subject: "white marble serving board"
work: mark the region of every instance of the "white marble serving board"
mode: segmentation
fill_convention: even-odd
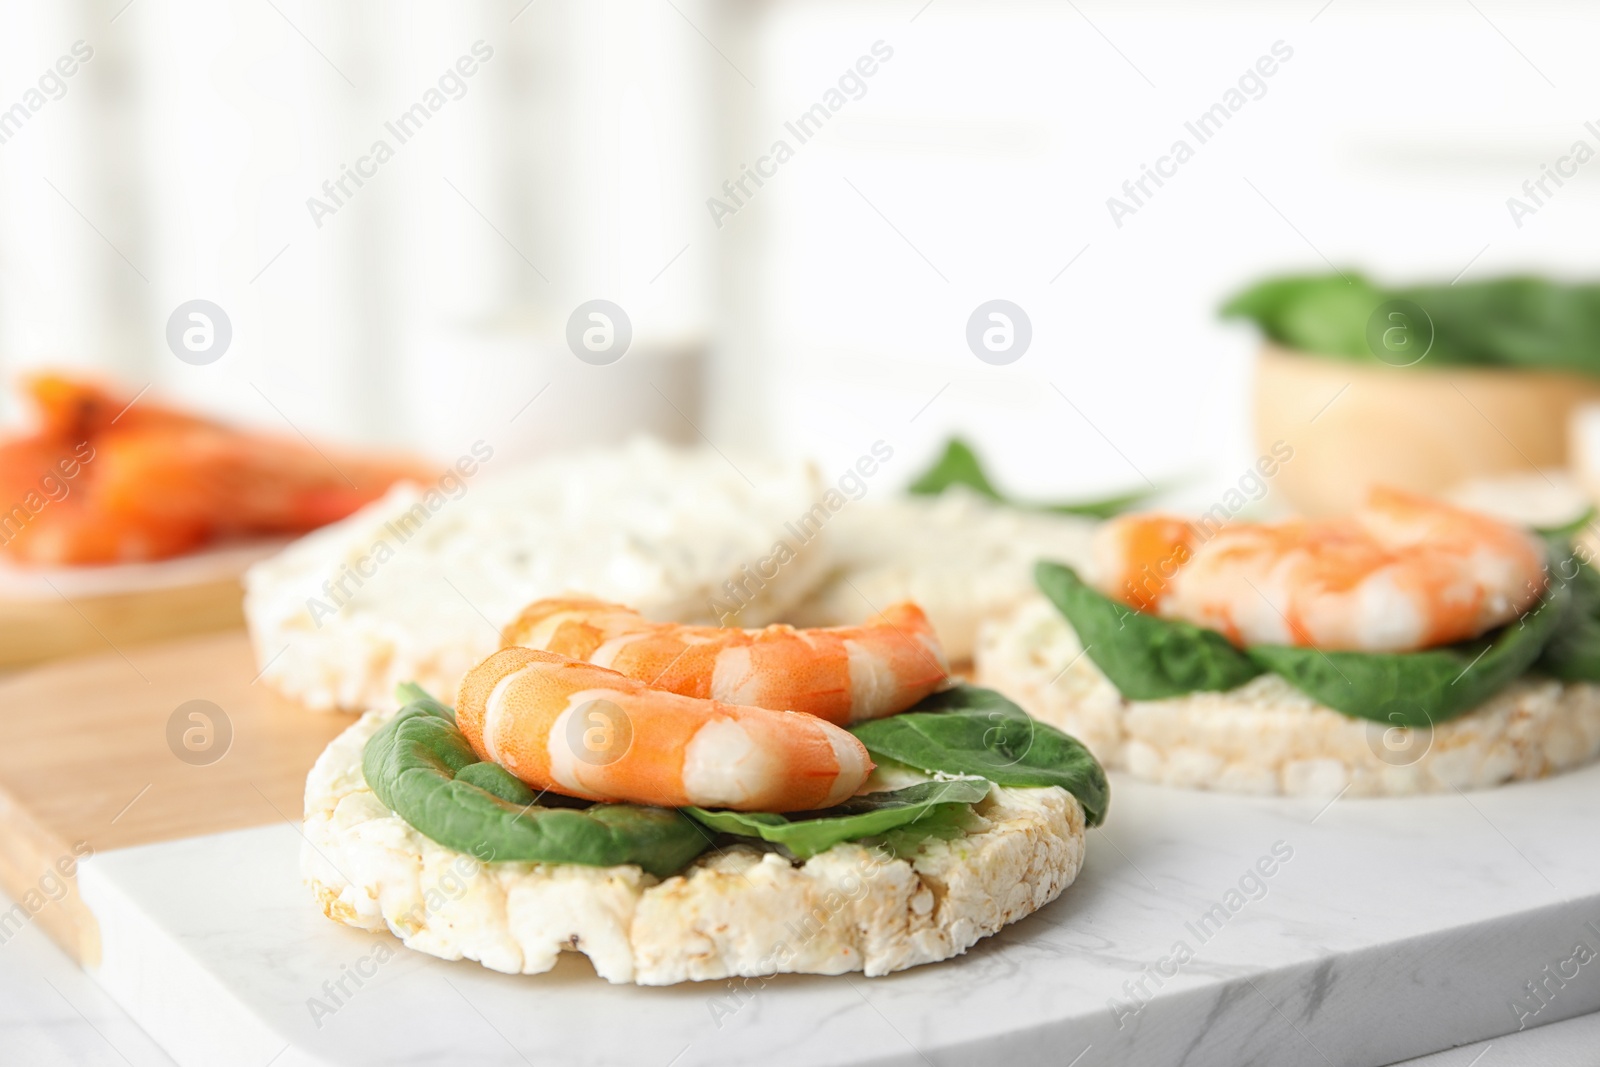
[[[81,892],[100,922],[105,950],[96,978],[180,1064],[433,1064],[850,1065],[1052,1064],[1056,1067],[1306,1065],[1374,1067],[1600,1009],[1600,958],[1559,984],[1547,978],[1543,1007],[1524,987],[1572,957],[1579,942],[1600,953],[1600,851],[1593,847],[1599,768],[1487,792],[1398,800],[1285,800],[1180,792],[1114,778],[1111,824],[1091,833],[1087,865],[1059,901],[953,961],[886,977],[778,977],[736,997],[727,982],[648,988],[608,986],[576,955],[547,976],[500,976],[469,962],[445,963],[327,921],[298,880],[299,829],[279,826],[100,853],[80,866]],[[1199,919],[1280,843],[1294,854],[1202,941]],[[1168,956],[1181,939],[1194,956],[1158,987],[1142,1011],[1119,1024],[1107,1001],[1131,1002],[1124,986]],[[333,1014],[314,1019],[310,1000],[357,965],[372,973]]]

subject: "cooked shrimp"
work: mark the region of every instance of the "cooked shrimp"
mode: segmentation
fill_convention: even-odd
[[[94,380],[55,373],[39,373],[23,379],[23,388],[37,416],[40,436],[73,443],[86,440],[115,427],[126,429],[162,426],[175,427],[208,425],[207,420],[146,398],[121,395],[111,388]]]
[[[771,812],[810,810],[836,805],[859,790],[874,767],[863,745],[852,734],[813,716],[699,699],[656,689],[616,672],[553,653],[525,648],[504,648],[475,667],[462,682],[455,716],[463,734],[481,758],[492,760],[529,785],[591,800],[628,802],[672,807],[691,805]]]
[[[95,473],[99,500],[112,513],[136,515],[158,523],[204,522],[218,533],[298,533],[336,521],[381,495],[395,480],[426,478],[426,470],[414,463],[323,450],[321,454],[301,442],[217,426],[163,428],[110,434],[101,439]]]
[[[10,534],[10,527],[0,520],[0,548],[20,561],[42,565],[135,562],[168,558],[201,549],[211,537],[204,526],[186,523],[150,523],[134,517],[109,514],[80,496],[69,496],[62,501],[51,503],[39,514]]]
[[[628,608],[587,598],[541,600],[529,606],[502,634],[502,643],[547,650],[609,668],[657,688],[692,697],[774,709],[806,712],[840,725],[901,712],[947,683],[949,664],[925,614],[912,603],[897,604],[861,626],[798,630],[784,624],[753,630],[652,622]]]
[[[1375,487],[1364,506],[1348,517],[1267,524],[1236,523],[1209,534],[1194,524],[1168,516],[1126,516],[1107,523],[1096,535],[1096,583],[1102,591],[1135,607],[1219,631],[1238,644],[1287,644],[1332,650],[1409,651],[1465,640],[1516,618],[1536,602],[1545,587],[1545,554],[1534,535],[1501,521],[1398,490]]]
[[[123,397],[93,381],[45,374],[23,383],[37,415],[35,432],[0,442],[0,508],[0,550],[34,564],[116,563],[160,559],[191,551],[219,537],[304,532],[340,519],[380,496],[395,480],[431,477],[426,467],[408,460],[331,453],[301,441],[243,431],[137,397]]]

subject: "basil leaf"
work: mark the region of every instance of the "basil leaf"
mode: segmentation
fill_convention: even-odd
[[[1408,300],[1423,309],[1433,330],[1425,364],[1478,365],[1571,371],[1600,376],[1600,285],[1559,283],[1532,277],[1514,277],[1480,282],[1393,288],[1379,287],[1353,271],[1342,274],[1267,279],[1227,301],[1221,314],[1253,320],[1270,340],[1303,352],[1377,363],[1367,335],[1369,319],[1380,306],[1391,300]]]
[[[951,486],[961,485],[994,502],[1026,510],[1104,518],[1120,513],[1152,495],[1146,492],[1138,492],[1092,501],[1050,504],[1029,504],[1005,498],[990,481],[974,451],[966,442],[958,438],[952,438],[935,464],[912,482],[907,491],[916,495],[938,495]]]
[[[1263,667],[1285,678],[1291,685],[1325,705],[1346,714],[1401,726],[1424,727],[1441,723],[1476,708],[1530,668],[1566,619],[1572,594],[1565,584],[1552,583],[1537,605],[1520,619],[1484,637],[1436,649],[1397,653],[1346,651],[1321,652],[1313,648],[1266,645],[1250,647],[1249,654]]]
[[[443,846],[472,854],[484,861],[516,861],[611,866],[632,863],[661,878],[678,871],[710,844],[706,834],[692,821],[676,810],[621,804],[595,804],[580,808],[548,806],[512,802],[523,795],[499,776],[516,780],[497,766],[498,773],[486,770],[457,728],[450,709],[425,694],[408,705],[370,739],[363,753],[363,770],[368,784],[380,800],[415,829]]]
[[[1116,687],[1129,700],[1158,700],[1199,691],[1223,691],[1236,688],[1262,673],[1264,669],[1217,632],[1182,621],[1166,619],[1140,611],[1106,597],[1085,583],[1070,567],[1043,560],[1035,566],[1035,582],[1071,625],[1089,658]]]
[[[1003,786],[1024,787],[1058,786],[1071,792],[1084,808],[1089,825],[1097,825],[1104,819],[1110,793],[1103,768],[1080,742],[1061,731],[1031,718],[1018,706],[995,691],[962,685],[931,695],[906,712],[858,724],[850,729],[875,758],[892,760],[929,773],[977,775]]]
[[[911,829],[924,820],[942,821],[953,809],[963,809],[984,799],[991,787],[987,781],[965,779],[922,783],[905,788],[856,796],[834,808],[808,813],[775,814],[684,808],[691,816],[712,829],[733,835],[754,837],[783,846],[799,858],[807,859],[846,841],[878,836],[894,830]]]

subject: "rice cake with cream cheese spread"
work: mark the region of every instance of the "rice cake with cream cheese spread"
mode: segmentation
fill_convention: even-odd
[[[368,931],[390,930],[410,948],[446,959],[470,958],[503,973],[535,974],[551,970],[563,950],[586,954],[600,976],[612,982],[649,985],[790,973],[881,975],[959,955],[981,939],[1050,903],[1076,878],[1085,854],[1085,815],[1077,799],[1063,788],[992,788],[954,838],[926,837],[896,856],[847,841],[800,863],[773,848],[742,843],[706,852],[678,874],[659,880],[635,866],[587,867],[573,864],[481,863],[474,856],[435,844],[387,808],[368,787],[362,771],[363,749],[394,712],[369,712],[337,738],[321,755],[307,780],[301,874],[330,919]],[[893,788],[906,783],[879,777],[868,789]]]

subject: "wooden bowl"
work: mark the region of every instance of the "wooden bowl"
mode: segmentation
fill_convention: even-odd
[[[1346,512],[1358,505],[1374,482],[1435,495],[1468,478],[1567,466],[1568,426],[1573,409],[1583,403],[1600,401],[1600,379],[1563,373],[1419,366],[1402,368],[1306,354],[1267,345],[1258,359],[1255,400],[1256,440],[1264,456],[1280,441],[1293,449],[1292,458],[1281,464],[1271,483],[1295,509],[1310,516]]]

